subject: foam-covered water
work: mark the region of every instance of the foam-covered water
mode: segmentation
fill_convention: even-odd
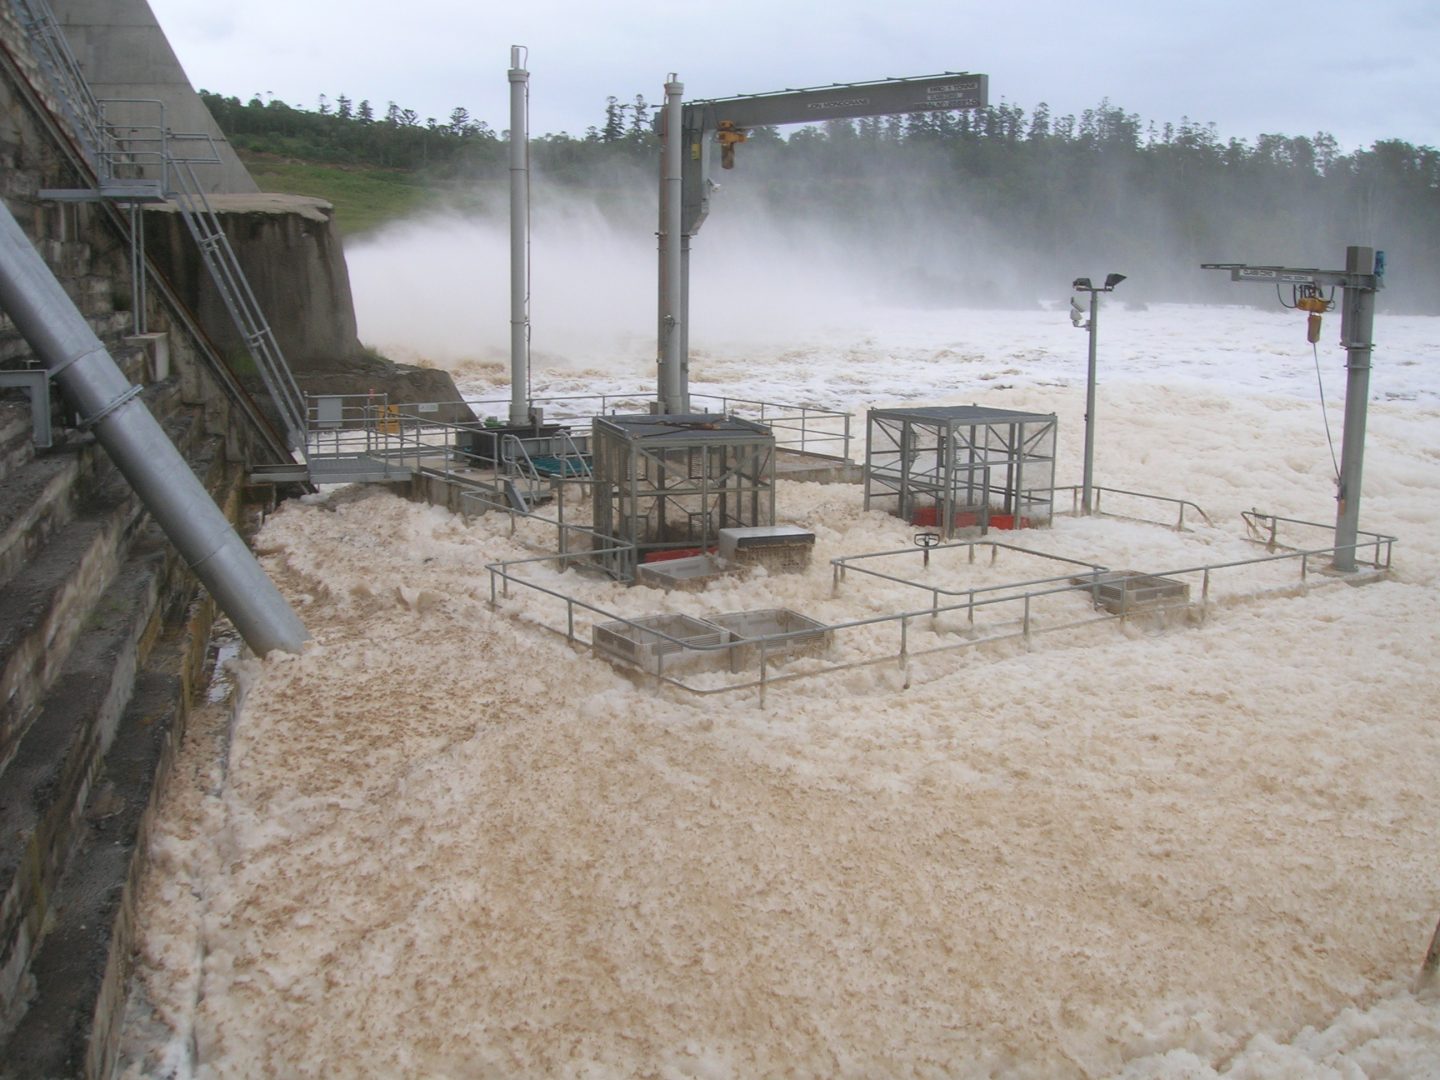
[[[1440,1005],[1409,990],[1440,911],[1440,722],[1440,529],[1440,319],[1379,319],[1361,526],[1400,535],[1392,578],[1366,587],[1216,576],[1219,604],[1206,623],[1153,632],[1105,624],[990,649],[915,658],[909,685],[891,664],[771,688],[763,711],[752,693],[701,699],[656,692],[532,624],[564,622],[537,594],[518,592],[491,611],[485,563],[530,553],[495,515],[470,521],[372,489],[344,488],[282,506],[258,537],[264,561],[315,637],[303,655],[249,660],[226,773],[200,764],[167,801],[142,899],[141,983],[171,1039],[152,1039],[135,1071],[205,1076],[322,1075],[1404,1077],[1440,1074]],[[1241,509],[1331,521],[1335,486],[1302,318],[1242,309],[1115,306],[1103,312],[1097,480],[1192,498],[1216,523],[1185,534],[1114,518],[1058,519],[1054,528],[1006,538],[1072,557],[1149,570],[1243,554]],[[1019,313],[859,311],[820,330],[774,339],[712,335],[694,361],[694,386],[856,409],[870,403],[967,401],[1060,414],[1060,483],[1079,480],[1085,341],[1058,310]],[[778,514],[817,533],[810,572],[725,583],[697,595],[613,587],[567,574],[566,589],[622,614],[790,607],[831,620],[889,604],[888,587],[852,581],[832,597],[829,557],[910,546],[903,522],[863,510],[859,488],[781,482]],[[536,371],[536,391],[649,379],[653,360],[604,349]],[[1344,357],[1329,334],[1321,355],[1338,450]],[[486,395],[485,370],[458,365],[467,393]]]

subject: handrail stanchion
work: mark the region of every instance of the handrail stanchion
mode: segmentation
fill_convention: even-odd
[[[760,646],[759,704],[761,709],[765,709],[765,704],[768,670],[767,642],[762,640]]]

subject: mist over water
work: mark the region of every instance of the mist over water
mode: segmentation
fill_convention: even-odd
[[[510,351],[509,219],[448,214],[406,221],[346,249],[362,340],[399,361],[422,359],[457,370],[506,362]],[[703,348],[706,340],[758,341],[851,322],[857,310],[892,301],[894,273],[877,274],[862,241],[827,228],[823,221],[787,220],[760,204],[737,209],[723,203],[693,243],[691,348]],[[648,376],[655,358],[658,268],[653,204],[617,203],[566,192],[536,191],[531,244],[532,351],[537,364],[581,367],[634,360]]]
[[[362,340],[399,360],[425,359],[445,367],[505,362],[510,352],[510,238],[507,218],[446,215],[421,218],[400,224],[346,250]],[[577,364],[633,351],[654,332],[654,254],[642,233],[615,227],[593,202],[569,201],[535,208],[531,254],[532,348],[537,358],[560,357]]]
[[[1290,299],[1262,286],[1234,284],[1225,273],[1199,269],[1202,261],[1340,268],[1346,244],[1369,244],[1389,252],[1390,276],[1378,310],[1420,311],[1440,293],[1437,259],[1409,233],[1402,208],[1333,191],[1304,195],[1267,175],[1235,192],[1171,191],[1135,164],[1143,158],[1093,156],[1082,171],[1055,166],[992,177],[959,176],[955,160],[935,148],[889,146],[872,152],[823,144],[808,156],[762,144],[743,148],[735,171],[715,170],[711,213],[691,245],[691,352],[863,326],[865,311],[971,309],[1025,310],[1066,305],[1074,277],[1128,276],[1111,303],[1140,307],[1154,301],[1240,305],[1278,311]],[[578,187],[538,177],[532,193],[531,305],[532,351],[536,367],[600,368],[650,378],[655,360],[657,179],[652,169],[610,163]],[[394,358],[483,371],[506,363],[509,351],[509,224],[503,197],[489,211],[436,215],[404,222],[347,247],[362,339]]]

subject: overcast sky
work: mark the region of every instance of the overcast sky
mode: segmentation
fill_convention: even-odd
[[[1195,0],[1187,5],[1134,0],[1081,4],[1034,0],[976,2],[736,0],[647,5],[583,3],[576,0],[457,3],[452,0],[249,0],[233,5],[207,0],[149,0],[194,85],[247,99],[258,92],[313,110],[320,93],[369,99],[380,115],[389,100],[442,120],[459,104],[498,131],[508,126],[509,45],[529,47],[532,134],[583,131],[602,122],[606,95],[660,101],[667,72],[678,73],[689,99],[951,71],[988,73],[992,96],[1030,108],[1044,100],[1056,115],[1080,112],[1105,98],[1146,120],[1216,122],[1221,137],[1331,132],[1347,152],[1386,137],[1440,147],[1440,4],[1433,0],[1269,4],[1253,0]]]

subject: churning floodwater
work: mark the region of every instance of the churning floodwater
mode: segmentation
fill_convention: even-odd
[[[244,699],[233,721],[201,717],[164,808],[141,901],[143,1007],[128,1042],[136,1073],[216,1077],[274,1075],[1408,1077],[1440,1074],[1440,1006],[1410,991],[1440,910],[1440,720],[1440,319],[1388,317],[1378,317],[1361,527],[1399,536],[1391,577],[1363,587],[1287,572],[1217,581],[1208,619],[1161,628],[1106,624],[913,661],[859,669],[772,687],[762,710],[753,692],[702,698],[654,689],[540,626],[557,622],[544,597],[518,590],[492,610],[485,564],[535,553],[500,515],[463,518],[374,489],[339,488],[281,506],[258,535],[259,552],[315,638],[304,654],[238,664]],[[1212,519],[1185,533],[1119,517],[1057,518],[1053,527],[1006,536],[1035,550],[1147,571],[1219,561],[1246,550],[1242,510],[1332,522],[1335,484],[1314,358],[1294,312],[1176,306],[1127,311],[1118,296],[1102,310],[1096,468],[1100,484],[1193,499]],[[859,411],[873,404],[962,402],[1058,413],[1060,483],[1079,482],[1086,340],[1066,320],[1063,289],[1053,305],[1017,312],[851,308],[794,328],[766,329],[739,309],[695,338],[694,388]],[[833,592],[829,558],[911,546],[911,527],[863,507],[860,487],[780,482],[777,516],[816,533],[812,568],[679,594],[564,575],[566,589],[620,614],[789,607],[831,622],[892,603],[859,583]],[[617,338],[537,363],[536,394],[646,386],[654,356]],[[504,396],[495,357],[461,347],[442,357],[471,397]],[[1318,352],[1330,424],[1338,449],[1344,372],[1334,319]]]

